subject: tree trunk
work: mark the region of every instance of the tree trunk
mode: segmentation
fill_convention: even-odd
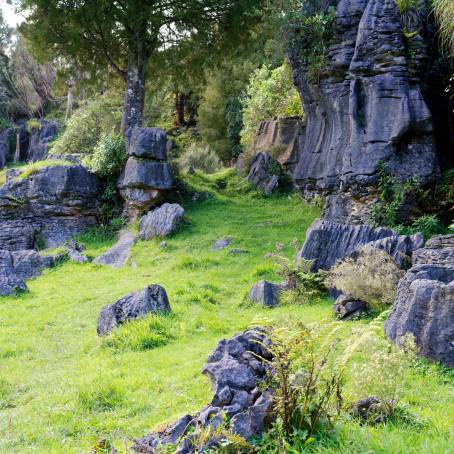
[[[149,57],[143,45],[139,45],[134,49],[129,49],[128,66],[125,78],[125,91],[123,107],[123,115],[121,129],[124,135],[129,128],[142,126],[145,94],[145,84],[147,65]]]
[[[185,113],[186,97],[184,93],[177,91],[176,90],[175,99],[175,119],[174,123],[175,127],[184,127],[185,125]]]
[[[67,104],[66,108],[65,121],[66,121],[72,116],[73,106],[73,102],[72,87],[70,86],[68,87],[67,100]]]

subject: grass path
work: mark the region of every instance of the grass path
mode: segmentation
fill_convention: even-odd
[[[266,318],[279,321],[300,320],[306,323],[331,318],[331,302],[302,307],[289,306],[272,309],[240,304],[247,289],[263,277],[275,277],[273,267],[264,257],[278,240],[287,246],[293,238],[304,239],[306,229],[318,214],[317,209],[304,204],[295,196],[278,196],[266,199],[228,187],[203,201],[185,204],[189,225],[167,240],[167,249],[160,248],[160,241],[139,242],[134,248],[131,263],[120,270],[97,265],[65,263],[54,269],[45,271],[41,277],[28,283],[30,291],[19,296],[0,299],[0,453],[88,453],[100,438],[111,440],[122,453],[126,440],[141,436],[155,426],[186,412],[195,411],[208,402],[211,394],[208,380],[199,373],[208,355],[219,340],[249,326],[253,321]],[[337,442],[326,441],[317,448],[322,452],[453,452],[449,430],[454,424],[452,383],[416,374],[409,386],[414,405],[430,422],[430,429],[418,432],[399,427],[366,428],[350,423],[340,430]],[[118,343],[110,346],[96,335],[96,322],[101,307],[132,291],[139,290],[150,283],[159,283],[167,289],[173,312],[157,327],[171,337],[154,349],[125,348],[121,335],[117,339]],[[232,247],[249,250],[246,255],[229,255],[228,250],[212,251],[213,241],[226,236],[233,238]],[[90,255],[96,256],[113,243],[87,234],[84,238]],[[210,190],[219,186],[219,181],[193,177],[193,185]],[[289,257],[295,252],[288,246],[285,251]],[[355,326],[348,324],[345,333]]]

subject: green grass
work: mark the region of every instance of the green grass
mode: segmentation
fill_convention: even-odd
[[[134,247],[130,265],[117,269],[91,264],[64,263],[28,283],[29,293],[0,299],[0,453],[88,453],[99,440],[108,439],[122,454],[132,438],[142,436],[153,428],[188,412],[194,412],[210,401],[211,393],[208,379],[200,374],[201,368],[218,341],[261,320],[272,320],[280,323],[331,320],[331,300],[308,306],[286,306],[270,309],[241,303],[248,288],[259,279],[276,279],[274,266],[264,257],[278,241],[287,245],[285,251],[289,257],[294,252],[289,243],[294,237],[303,242],[306,229],[318,214],[317,209],[302,203],[297,196],[282,195],[264,199],[230,174],[223,173],[207,177],[197,175],[189,177],[193,187],[203,194],[199,201],[185,203],[187,223],[167,241],[168,248],[159,247],[161,240],[137,243]],[[321,440],[311,448],[320,452],[447,453],[452,452],[452,429],[454,422],[452,378],[445,381],[429,366],[409,377],[406,400],[427,424],[421,431],[389,425],[372,428],[348,422],[339,429],[337,435]],[[167,289],[173,313],[165,316],[152,316],[119,329],[111,337],[99,338],[96,334],[97,318],[101,307],[152,283],[159,283]],[[95,231],[82,236],[89,255],[96,256],[114,243]],[[249,254],[229,255],[227,250],[211,251],[215,239],[233,237],[232,247],[247,249]],[[344,325],[343,336],[347,336],[362,321]]]

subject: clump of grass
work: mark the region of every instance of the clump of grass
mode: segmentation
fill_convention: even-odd
[[[276,275],[277,275],[275,266],[270,265],[260,265],[256,266],[252,274],[252,279],[271,280],[276,279]]]
[[[125,395],[124,391],[118,384],[110,383],[103,383],[96,381],[81,388],[78,392],[77,398],[80,406],[85,411],[93,413],[98,412],[107,412],[112,411],[123,403]]]
[[[4,410],[4,409],[13,407],[13,400],[14,388],[12,384],[5,380],[1,378],[0,379],[0,410]]]
[[[173,313],[156,315],[150,314],[139,320],[134,320],[123,325],[116,329],[107,337],[103,339],[103,345],[118,351],[142,351],[149,350],[166,345],[178,337],[178,330],[175,323],[176,317]]]
[[[218,298],[215,293],[211,290],[207,289],[203,289],[198,292],[192,292],[186,295],[183,299],[184,302],[191,304],[218,304]]]
[[[47,167],[66,166],[71,166],[75,164],[68,161],[62,160],[42,160],[44,161],[39,161],[29,164],[24,167],[22,172],[18,178],[26,179],[36,173],[40,170]]]
[[[210,174],[220,170],[222,166],[222,163],[217,155],[209,146],[198,143],[192,143],[182,156],[179,163],[179,168],[187,173],[190,169],[199,170],[205,173]]]
[[[219,261],[209,258],[205,257],[201,257],[183,256],[180,260],[177,266],[178,268],[193,271],[198,270],[205,269],[219,265],[220,263]]]

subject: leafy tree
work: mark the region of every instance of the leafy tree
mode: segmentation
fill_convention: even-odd
[[[247,96],[244,101],[244,114],[243,119],[244,125],[241,135],[242,143],[246,148],[251,145],[258,126],[261,121],[278,116],[303,116],[302,104],[298,94],[293,84],[291,70],[288,64],[286,63],[277,68],[272,70],[265,66],[257,70],[251,78],[250,84],[247,90]]]
[[[22,8],[27,11],[27,18],[20,31],[30,39],[36,50],[54,58],[64,56],[71,59],[88,70],[92,70],[106,64],[125,81],[124,107],[122,129],[142,124],[147,70],[152,58],[178,46],[189,37],[206,47],[218,45],[221,38],[243,29],[254,18],[257,8],[262,4],[262,0],[160,0],[156,1],[138,0],[21,0]]]

